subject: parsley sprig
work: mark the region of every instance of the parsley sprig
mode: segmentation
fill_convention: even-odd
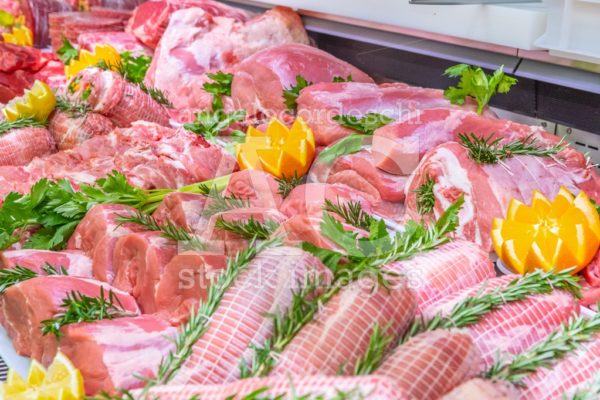
[[[364,135],[373,135],[374,131],[394,121],[394,119],[379,113],[370,112],[361,117],[357,117],[352,115],[343,114],[332,117],[334,121],[338,122],[341,126],[352,129]]]
[[[220,71],[213,73],[208,73],[207,75],[213,82],[207,82],[203,84],[203,89],[207,92],[213,94],[213,99],[211,104],[213,111],[222,110],[223,108],[222,96],[231,96],[231,86],[233,79],[233,74]]]
[[[296,75],[296,84],[288,88],[283,90],[283,96],[284,102],[288,110],[292,112],[295,112],[297,108],[297,104],[296,102],[301,90],[311,85],[313,82],[308,81],[301,75]]]

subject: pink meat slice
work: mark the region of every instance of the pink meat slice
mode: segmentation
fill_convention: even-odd
[[[357,398],[368,400],[409,400],[396,386],[392,379],[379,376],[336,377],[318,376],[305,376],[291,380],[285,377],[252,378],[221,385],[174,385],[160,386],[150,390],[149,395],[161,400],[187,400],[195,396],[202,399],[213,400],[229,398],[241,398],[252,395],[258,390],[266,388],[260,395],[269,398],[282,398],[286,399],[296,397],[336,398],[341,393],[346,393]]]
[[[137,40],[135,36],[129,33],[120,31],[107,31],[105,32],[86,32],[79,35],[78,40],[79,47],[91,51],[99,44],[109,44],[120,53],[125,52],[130,52],[133,56],[146,55],[151,55],[152,51]]]
[[[496,276],[494,267],[485,251],[475,244],[462,240],[454,240],[433,250],[421,253],[408,260],[392,263],[385,266],[384,269],[407,277],[409,287],[415,291],[419,310],[423,310],[433,303],[462,289],[476,285],[485,280]]]
[[[55,251],[31,249],[22,249],[18,250],[11,250],[0,252],[0,269],[9,269],[18,266],[24,267],[38,273],[43,273],[43,267],[47,266],[51,266],[57,269],[63,268],[67,271],[69,275],[87,278],[92,278],[92,260],[81,251]]]
[[[190,313],[194,310],[198,310],[200,304],[206,300],[209,289],[226,267],[228,258],[223,254],[192,251],[186,251],[173,257],[165,267],[155,288],[155,302],[157,314],[174,325],[180,325],[188,320]]]
[[[486,138],[491,137],[501,139],[505,144],[516,140],[535,139],[538,146],[550,147],[559,143],[560,138],[545,131],[540,126],[528,126],[509,121],[479,115],[475,112],[445,108],[424,110],[378,129],[375,133],[373,139],[373,153],[378,167],[390,173],[398,175],[409,175],[416,167],[419,161],[427,151],[440,144],[452,141],[459,141],[459,134],[472,134]],[[569,148],[556,155],[567,165],[580,168],[586,166],[587,162],[582,154],[573,149]]]
[[[49,123],[49,129],[56,143],[59,150],[72,149],[86,140],[98,135],[105,135],[112,131],[114,127],[113,123],[108,118],[96,113],[89,113],[80,117],[72,117],[65,112],[57,111],[51,116]]]
[[[207,197],[203,195],[179,192],[173,192],[166,196],[153,214],[153,217],[161,224],[165,224],[169,222],[184,228],[189,231],[195,231],[197,225],[200,220],[206,201]]]
[[[278,184],[273,175],[263,171],[246,169],[235,172],[230,176],[228,184],[223,193],[224,196],[230,196],[234,195],[241,198],[248,199],[253,207],[266,207],[279,208],[283,200],[282,196],[278,191]]]
[[[56,347],[56,338],[52,335],[43,336],[41,328],[43,321],[51,318],[61,310],[60,305],[69,293],[76,291],[84,295],[95,297],[100,295],[102,288],[107,297],[111,289],[117,297],[125,310],[134,314],[139,314],[139,309],[134,299],[126,293],[95,280],[79,278],[68,276],[41,276],[20,283],[10,287],[5,291],[0,300],[2,318],[0,319],[9,336],[12,340],[14,348],[21,355],[30,357],[47,364],[52,361]]]
[[[443,400],[518,400],[518,391],[515,387],[508,383],[499,381],[492,381],[480,378],[474,378],[458,386],[441,398]]]
[[[226,292],[211,320],[208,330],[194,345],[191,355],[171,382],[173,384],[215,384],[233,382],[239,378],[240,363],[243,358],[248,363],[252,357],[251,345],[261,346],[272,334],[273,320],[268,314],[276,312],[286,312],[291,303],[293,292],[298,290],[298,283],[310,277],[322,277],[326,283],[331,277],[330,271],[313,256],[299,249],[290,247],[278,247],[265,250],[256,256]]]
[[[27,164],[36,157],[48,155],[56,150],[56,144],[52,136],[48,130],[44,128],[25,127],[27,128],[13,129],[5,133],[0,136],[0,166],[19,166]]]
[[[480,356],[476,347],[468,334],[460,332],[434,330],[416,336],[394,350],[386,357],[381,365],[374,373],[392,379],[398,389],[402,390],[409,399],[437,399],[457,386],[468,380],[480,372],[479,368]]]
[[[141,226],[134,224],[120,224],[117,220],[119,216],[125,216],[130,215],[136,211],[132,208],[124,205],[106,204],[101,204],[95,206],[89,211],[76,228],[67,245],[67,249],[80,250],[87,254],[92,260],[92,266],[93,276],[100,281],[108,282],[112,282],[114,278],[113,265],[113,254],[117,240],[122,236],[142,230]]]
[[[580,345],[577,350],[556,363],[552,368],[539,370],[535,373],[526,377],[523,381],[525,385],[520,394],[520,399],[524,399],[547,400],[559,398],[564,394],[571,392],[577,387],[596,377],[600,369],[600,336],[596,335],[594,339],[590,342]]]
[[[173,340],[177,334],[177,330],[166,322],[156,317],[149,315],[121,318],[110,320],[103,320],[92,323],[81,323],[69,325],[63,328],[59,348],[80,371],[84,380],[86,394],[91,396],[103,391],[114,393],[116,389],[124,389],[129,390],[142,387],[145,382],[139,378],[154,378],[161,360],[174,350]]]
[[[119,238],[114,246],[113,259],[113,265],[115,277],[113,283],[115,287],[132,294],[136,299],[142,310],[145,314],[153,313],[158,310],[156,303],[156,289],[167,264],[177,253],[177,245],[174,241],[164,238],[160,232],[142,232],[125,235]]]
[[[390,291],[384,288],[376,288],[373,279],[364,278],[348,285],[337,295],[324,305],[312,321],[298,333],[277,358],[277,364],[270,375],[284,377],[297,377],[309,375],[351,375],[359,358],[365,355],[375,326],[377,325],[389,334],[402,334],[414,317],[416,308],[416,300],[410,290],[402,286],[395,287]]]
[[[466,149],[455,141],[437,146],[427,153],[409,179],[406,188],[406,212],[412,218],[422,218],[418,212],[415,190],[430,178],[434,180],[433,190],[435,198],[434,215],[438,218],[446,208],[461,195],[464,195],[465,203],[459,214],[458,236],[477,243],[487,250],[491,250],[491,242],[490,235],[493,218],[505,216],[510,200],[514,198],[528,204],[535,188],[551,199],[555,197],[562,185],[575,194],[584,189],[591,198],[600,200],[600,176],[591,165],[584,168],[569,167],[564,163],[548,158],[528,156],[518,156],[505,160],[502,165],[480,165],[471,160]]]
[[[215,17],[202,8],[195,7],[180,10],[173,13],[170,18],[169,24],[155,52],[152,63],[146,76],[146,82],[164,91],[173,103],[176,108],[205,108],[210,97],[202,88],[208,78],[205,74],[212,71],[227,70],[249,56],[261,50],[286,43],[308,43],[308,38],[299,16],[289,8],[276,7],[245,22],[226,17]]]

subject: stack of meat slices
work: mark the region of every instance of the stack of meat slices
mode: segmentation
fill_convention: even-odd
[[[59,13],[53,13],[49,15],[49,33],[52,47],[56,50],[62,46],[63,38],[67,39],[71,42],[76,43],[80,34],[87,32],[120,31],[124,29],[124,24],[122,19],[116,18],[111,18],[99,16],[88,12],[61,12]]]

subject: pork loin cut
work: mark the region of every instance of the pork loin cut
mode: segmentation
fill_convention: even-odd
[[[463,193],[465,202],[459,214],[458,236],[479,244],[488,251],[492,248],[490,235],[493,218],[501,218],[505,216],[510,200],[514,198],[530,205],[533,190],[538,190],[550,199],[554,198],[562,185],[573,193],[583,190],[593,199],[600,201],[600,176],[591,165],[581,168],[569,167],[564,163],[548,158],[529,156],[517,156],[503,160],[502,164],[479,164],[470,159],[467,150],[455,141],[436,146],[425,155],[410,178],[406,188],[406,212],[412,218],[422,218],[417,209],[417,195],[415,191],[429,179],[434,181],[433,191],[435,199],[434,214],[437,218]]]
[[[215,384],[231,382],[239,378],[241,359],[250,362],[253,354],[251,345],[262,346],[267,339],[271,337],[273,326],[273,319],[269,315],[276,312],[286,312],[292,301],[293,294],[306,279],[321,277],[325,283],[331,279],[331,272],[314,257],[300,249],[289,247],[278,247],[263,251],[252,260],[247,269],[242,272],[225,294],[211,320],[208,330],[194,345],[191,355],[171,382],[173,384]]]
[[[0,166],[19,166],[27,164],[36,157],[41,157],[50,154],[56,150],[56,144],[52,136],[48,130],[44,128],[26,127],[27,128],[13,129],[4,134],[0,135]]]
[[[290,9],[283,7],[276,7],[256,17],[245,22],[226,17],[214,17],[202,8],[194,7],[176,11],[171,15],[169,24],[155,52],[152,63],[146,75],[146,82],[166,93],[176,108],[203,108],[209,105],[211,96],[203,90],[203,85],[208,79],[206,72],[227,69],[260,50],[286,43],[308,43],[308,38],[299,16]]]
[[[153,214],[153,216],[161,225],[170,222],[189,231],[195,231],[197,225],[200,220],[206,201],[207,197],[203,195],[179,192],[173,192],[166,196]]]
[[[52,361],[56,347],[56,338],[52,335],[43,336],[41,328],[43,321],[51,318],[61,310],[60,305],[69,293],[76,291],[84,295],[95,297],[100,295],[102,288],[106,297],[111,289],[115,294],[125,310],[134,314],[139,314],[139,309],[134,299],[126,293],[95,280],[56,275],[57,276],[43,276],[24,281],[7,289],[0,298],[1,312],[2,316],[1,321],[13,343],[15,350],[21,355],[31,357],[46,364]]]
[[[284,377],[288,376],[297,377],[309,375],[352,375],[357,361],[365,355],[376,324],[389,335],[401,335],[415,316],[416,301],[410,290],[400,285],[389,291],[384,288],[376,288],[377,283],[369,278],[363,278],[348,285],[324,306],[310,323],[300,331],[277,358],[277,364],[270,375]]]
[[[456,240],[440,246],[433,250],[419,254],[408,260],[387,264],[384,269],[407,277],[409,287],[414,290],[417,300],[419,310],[425,309],[431,304],[459,290],[470,287],[495,276],[494,267],[485,251],[475,244],[462,240]]]
[[[98,44],[107,44],[116,49],[119,53],[128,52],[135,56],[146,55],[150,55],[152,54],[151,50],[138,41],[135,36],[129,33],[120,31],[108,31],[106,32],[89,32],[83,33],[78,36],[78,43],[80,48],[93,51]]]
[[[259,395],[269,398],[275,398],[283,400],[291,400],[299,398],[316,398],[331,399],[338,398],[341,393],[346,394],[352,398],[357,398],[365,400],[409,400],[395,385],[392,379],[378,376],[341,377],[311,376],[299,377],[301,378],[290,379],[286,377],[254,378],[221,385],[175,385],[159,386],[150,390],[148,397],[163,400],[188,400],[194,396],[206,400],[238,399],[255,395],[258,390],[266,390]]]
[[[226,267],[228,258],[223,254],[206,252],[186,251],[173,257],[164,268],[161,276],[155,288],[155,302],[157,314],[174,325],[180,325],[186,322],[191,312],[198,309],[200,304],[207,299],[208,291],[211,286]]]
[[[43,273],[44,266],[50,266],[56,269],[64,268],[69,275],[87,278],[92,278],[92,260],[82,252],[77,250],[67,251],[55,251],[31,249],[23,249],[19,250],[14,250],[4,251],[0,253],[0,269],[9,268],[13,268],[18,265],[29,269],[38,273]]]
[[[92,266],[93,276],[100,281],[108,282],[112,282],[114,278],[113,265],[113,255],[115,246],[118,239],[122,236],[142,230],[141,226],[134,224],[120,224],[117,220],[119,216],[128,216],[136,211],[132,208],[124,205],[106,204],[100,204],[95,206],[89,211],[76,228],[67,245],[67,249],[74,249],[84,251],[92,260]]]
[[[457,387],[440,399],[445,400],[517,400],[519,395],[517,389],[507,382],[495,381],[479,378],[474,378]]]
[[[261,51],[247,58],[235,67],[232,85],[232,97],[237,108],[245,109],[249,116],[261,115],[277,116],[287,109],[283,99],[283,90],[296,85],[296,75],[301,75],[308,81],[313,83],[330,82],[337,76],[346,77],[351,74],[353,80],[359,82],[374,82],[368,75],[346,62],[341,60],[322,50],[298,43],[272,47]]]
[[[162,275],[166,265],[177,253],[177,245],[174,241],[164,238],[160,232],[141,232],[126,235],[119,238],[114,246],[113,259],[113,265],[115,276],[113,283],[114,286],[133,295],[145,314],[157,312],[156,299],[156,287]]]
[[[59,150],[64,150],[73,148],[94,136],[107,134],[114,129],[113,123],[107,118],[100,114],[94,113],[88,113],[83,116],[77,117],[71,117],[67,112],[56,111],[51,116],[49,122],[49,129],[56,143]]]
[[[112,393],[117,389],[133,389],[142,387],[145,382],[139,378],[154,378],[160,362],[170,351],[174,350],[173,340],[177,334],[177,330],[161,319],[148,315],[136,317],[130,317],[86,323],[68,325],[61,330],[63,334],[60,340],[59,350],[66,355],[83,376],[86,395],[94,395],[102,391]]]
[[[264,207],[279,208],[283,200],[282,196],[279,192],[278,184],[273,175],[259,170],[245,169],[233,173],[230,177],[226,188],[223,193],[224,196],[230,196],[234,195],[240,198],[248,199],[251,205],[255,207]]]
[[[433,330],[414,337],[404,344],[397,347],[386,357],[381,365],[374,373],[391,378],[398,389],[404,392],[409,399],[437,399],[457,386],[473,377],[479,372],[480,355],[470,336],[465,333],[439,330]]]

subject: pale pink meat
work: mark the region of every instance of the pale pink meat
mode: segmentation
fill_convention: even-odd
[[[167,195],[162,201],[156,210],[153,214],[153,216],[159,224],[166,224],[170,222],[178,226],[182,227],[191,232],[195,231],[198,223],[202,216],[202,212],[206,203],[207,197],[203,195],[190,193],[174,192]]]
[[[50,154],[56,150],[56,144],[52,136],[48,130],[44,128],[25,127],[27,128],[14,129],[0,135],[0,166],[19,166],[28,164],[32,159]]]
[[[113,123],[108,118],[96,113],[89,113],[80,117],[72,117],[65,112],[57,111],[49,119],[49,129],[56,143],[59,150],[72,149],[86,140],[98,135],[105,135],[112,131],[114,127]]]
[[[441,398],[443,400],[514,400],[518,399],[518,392],[516,388],[509,383],[498,381],[492,381],[480,378],[474,378],[453,389],[452,391]]]
[[[277,364],[270,375],[284,377],[288,376],[297,377],[309,375],[352,375],[357,362],[367,351],[374,327],[379,326],[386,334],[401,335],[414,317],[417,304],[413,294],[405,287],[401,285],[393,288],[389,291],[385,288],[376,288],[377,283],[369,278],[364,278],[350,284],[341,290],[336,296],[326,303],[312,321],[300,331],[277,358]]]
[[[271,336],[273,328],[273,319],[267,314],[277,312],[285,312],[291,304],[293,292],[299,289],[299,283],[310,277],[321,277],[327,281],[331,278],[330,272],[313,256],[299,249],[290,247],[279,247],[262,251],[238,277],[232,286],[226,292],[211,320],[208,330],[193,347],[191,355],[171,382],[173,384],[214,384],[232,382],[239,378],[241,359],[249,362],[252,356],[251,344],[261,345]]]
[[[67,271],[69,275],[87,278],[92,278],[92,260],[82,252],[77,250],[65,251],[55,251],[31,249],[23,249],[19,250],[9,250],[0,252],[0,269],[9,269],[18,266],[24,267],[38,273],[43,273],[43,267],[47,266],[51,266],[58,270],[62,267]]]
[[[435,330],[417,335],[404,344],[397,347],[385,358],[381,366],[375,370],[374,374],[388,377],[393,380],[397,388],[406,394],[407,398],[414,399],[436,399],[479,373],[480,355],[470,336],[459,331],[451,331]]]
[[[230,177],[226,188],[223,193],[224,196],[230,196],[234,195],[241,198],[248,199],[253,207],[266,207],[279,208],[283,200],[282,196],[278,191],[278,184],[272,174],[257,170],[245,169],[233,173]]]
[[[83,33],[78,36],[78,43],[81,48],[93,51],[98,44],[107,44],[116,49],[119,53],[126,52],[130,52],[133,56],[146,55],[151,55],[152,51],[137,40],[135,36],[129,33],[120,31],[106,32],[87,32]]]

